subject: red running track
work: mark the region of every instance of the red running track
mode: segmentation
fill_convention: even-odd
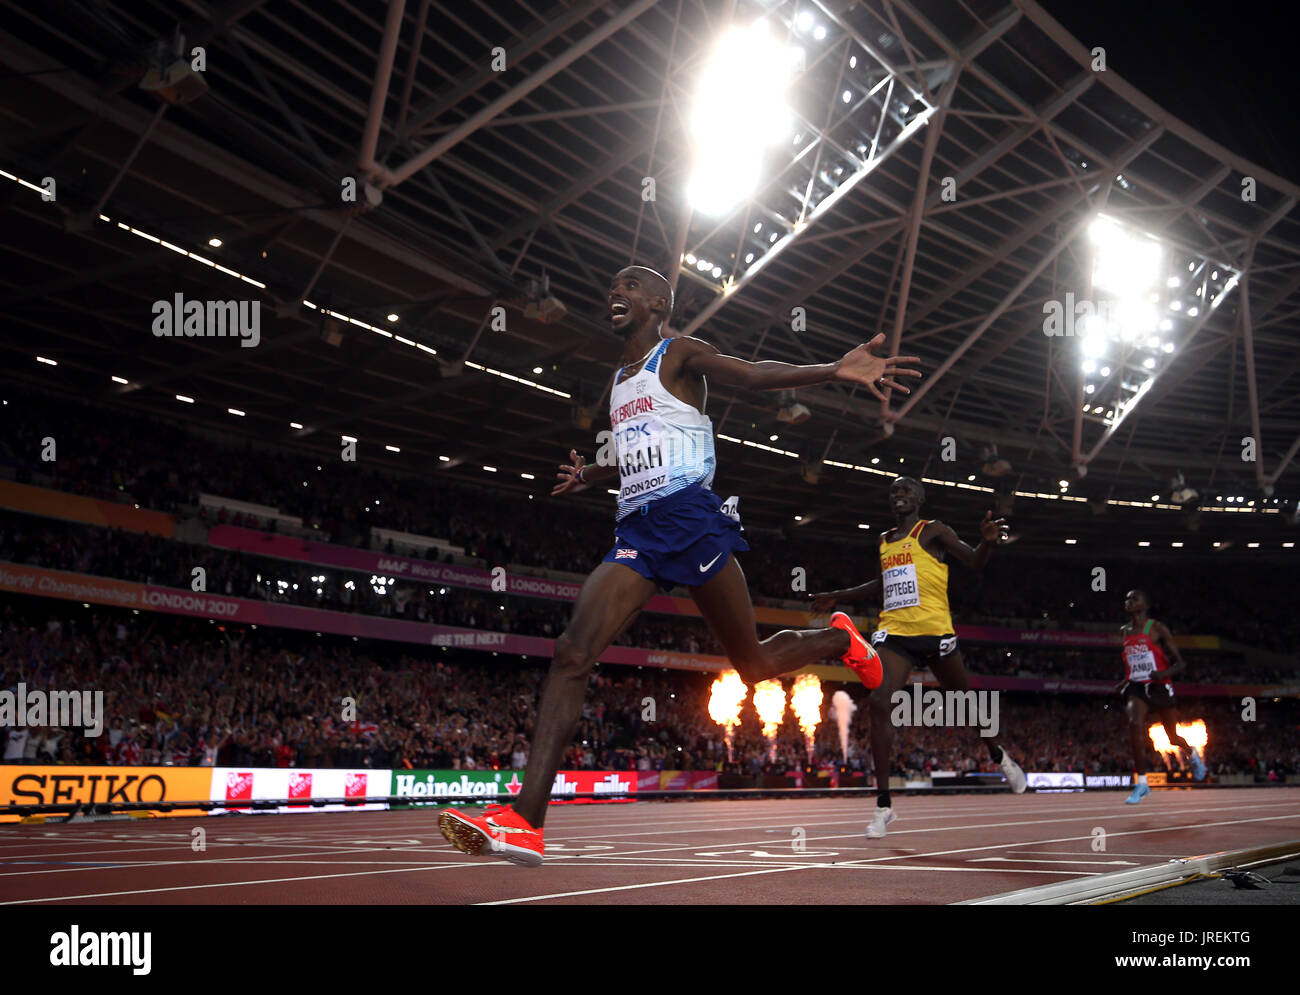
[[[466,857],[448,846],[436,827],[436,810],[138,820],[123,822],[0,826],[0,904],[161,904],[165,905],[348,904],[942,904],[1205,853],[1261,845],[1300,837],[1300,789],[1206,789],[1156,792],[1137,806],[1126,806],[1123,793],[911,796],[896,799],[898,818],[885,839],[869,840],[862,835],[874,801],[869,798],[726,800],[553,807],[547,818],[547,861],[542,868],[525,869],[494,859]],[[192,849],[196,826],[206,831],[206,850]],[[1097,827],[1105,831],[1105,851],[1093,850]]]

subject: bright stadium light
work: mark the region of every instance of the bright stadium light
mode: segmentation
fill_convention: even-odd
[[[694,149],[694,163],[687,194],[694,209],[705,215],[721,215],[745,198],[757,187],[764,149],[789,134],[792,116],[785,100],[793,66],[785,45],[772,34],[766,21],[759,20],[744,28],[733,28],[720,40],[699,79],[691,120]]]

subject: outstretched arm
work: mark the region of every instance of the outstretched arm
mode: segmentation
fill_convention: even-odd
[[[987,563],[993,548],[998,542],[1001,527],[1004,523],[1003,519],[993,520],[990,510],[980,524],[981,541],[978,547],[972,548],[959,538],[950,526],[940,523],[935,523],[928,527],[935,530],[933,534],[943,549],[957,562],[972,569],[981,570]]]
[[[874,577],[864,583],[851,588],[821,593],[809,593],[807,597],[812,603],[813,610],[819,612],[828,611],[841,601],[853,603],[879,597],[882,581],[879,557],[873,557]]]
[[[887,386],[905,393],[911,392],[893,378],[898,377],[920,378],[920,372],[902,365],[919,362],[918,356],[879,357],[870,352],[885,343],[883,332],[870,342],[858,346],[836,362],[801,366],[774,361],[751,362],[722,354],[713,345],[688,337],[684,337],[685,353],[682,362],[682,370],[708,377],[717,383],[754,390],[776,390],[801,387],[833,382],[851,382],[867,386],[877,398],[884,399],[879,386]]]

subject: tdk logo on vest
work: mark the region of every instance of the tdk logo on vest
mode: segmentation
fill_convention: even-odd
[[[623,443],[630,443],[638,440],[640,436],[644,436],[647,440],[651,437],[648,428],[648,423],[642,423],[635,426],[630,427],[621,431],[622,439]]]

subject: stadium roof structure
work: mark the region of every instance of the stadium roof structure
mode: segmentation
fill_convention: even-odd
[[[605,321],[608,279],[631,261],[662,268],[678,282],[674,334],[700,334],[734,356],[823,363],[883,331],[891,352],[919,354],[926,377],[910,396],[881,402],[839,384],[781,396],[715,388],[709,408],[719,434],[719,491],[742,494],[747,521],[840,530],[882,521],[884,484],[898,471],[933,481],[945,513],[981,514],[992,492],[1052,541],[1123,527],[1159,541],[1186,531],[1173,478],[1182,473],[1223,539],[1261,529],[1294,523],[1300,438],[1300,217],[1297,186],[1218,145],[1153,103],[1031,0],[599,0],[535,5],[514,2],[110,1],[34,8],[10,3],[1,36],[3,116],[5,363],[9,380],[288,444],[337,451],[340,434],[360,439],[362,457],[406,471],[537,490],[570,446],[593,453],[619,348]],[[790,130],[766,156],[756,188],[714,216],[693,211],[686,196],[694,125],[721,122],[762,66],[709,94],[694,89],[715,40],[727,25],[762,17],[794,51]],[[1094,235],[1102,215],[1123,238],[1161,247],[1160,283],[1142,303],[1141,332],[1117,334],[1047,334],[1047,308],[1104,297]],[[154,336],[152,306],[181,294],[185,300],[260,300],[261,342]],[[812,415],[798,425],[777,419],[797,399]],[[1244,436],[1256,440],[1256,461],[1242,459]]]

